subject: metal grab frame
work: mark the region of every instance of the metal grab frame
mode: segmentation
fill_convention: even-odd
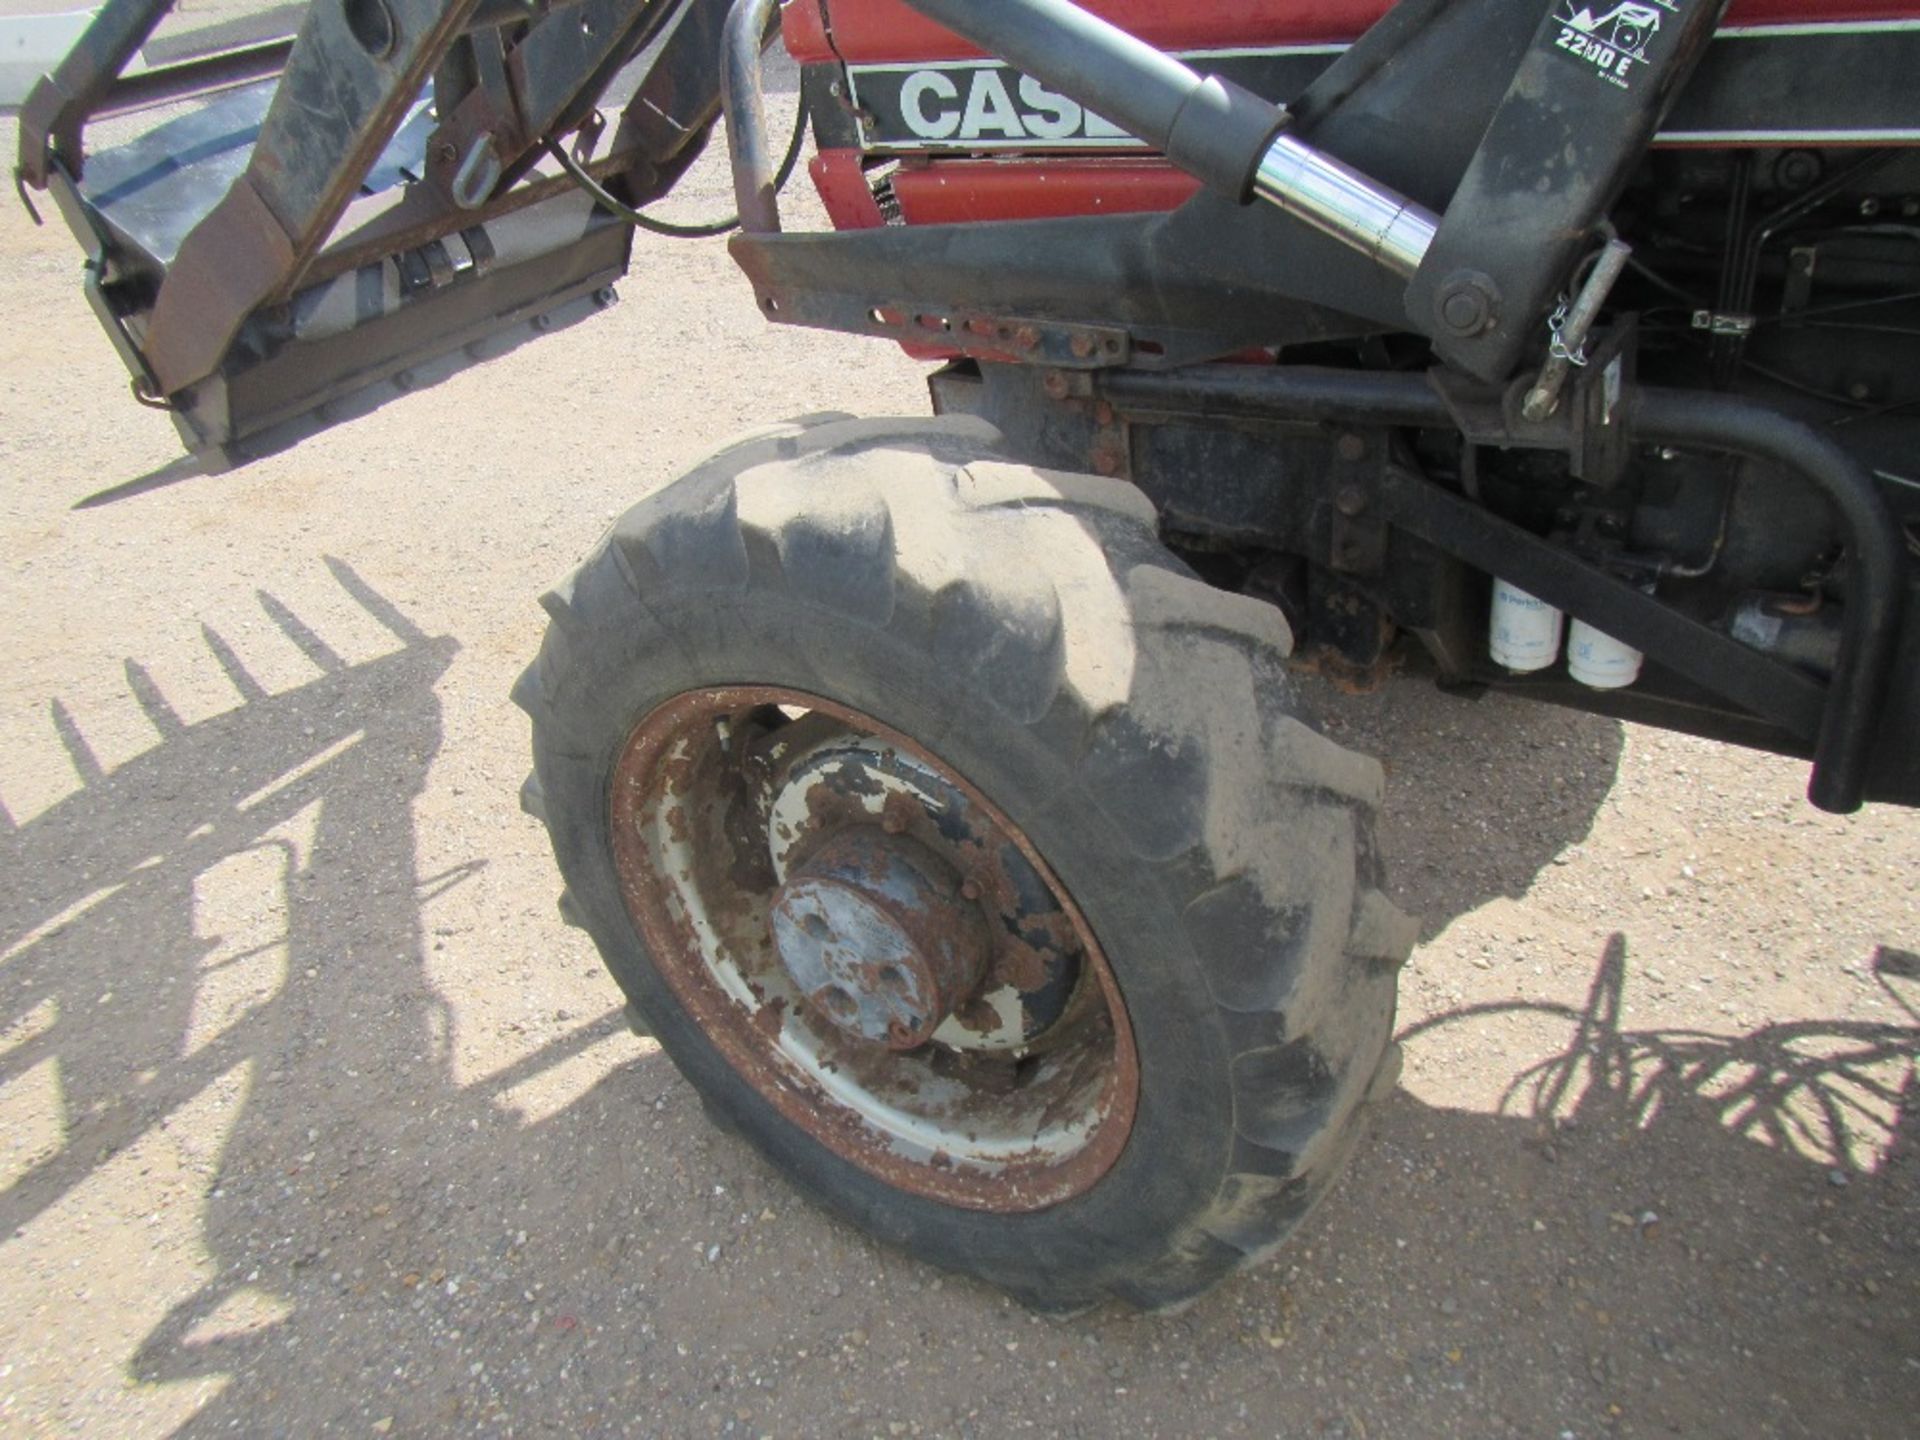
[[[644,188],[656,173],[669,177],[718,110],[717,55],[727,0],[594,0],[552,9],[518,0],[359,0],[309,7],[296,40],[255,46],[123,80],[119,74],[146,41],[172,0],[111,0],[23,109],[18,181],[51,190],[85,247],[100,248],[80,188],[87,120],[157,96],[165,99],[280,73],[281,78],[246,169],[190,232],[156,281],[158,291],[140,334],[137,376],[158,396],[177,396],[217,372],[249,316],[325,276],[342,248],[361,258],[381,233],[418,245],[526,204],[528,187],[555,194],[568,183],[525,176],[547,137],[581,125],[615,70],[648,45],[651,67],[610,152],[591,163],[596,176],[625,170]],[[444,85],[452,48],[471,35],[477,52],[496,27],[520,22],[528,28],[512,44],[491,41],[491,59],[441,101],[439,124],[427,148],[427,179],[415,183],[405,205],[328,250],[329,240],[368,172],[427,82]]]
[[[730,0],[591,0],[552,8],[543,0],[343,0],[309,7],[291,45],[255,24],[225,50],[121,80],[117,72],[143,44],[169,0],[112,0],[36,93],[42,129],[22,115],[21,192],[37,173],[88,257],[86,292],[143,401],[169,410],[188,450],[215,467],[246,462],[518,342],[606,307],[628,260],[619,216],[589,218],[572,175],[530,172],[549,137],[580,129],[579,167],[596,182],[618,176],[632,205],[658,198],[694,158],[719,111],[720,48]],[[90,163],[82,145],[87,120],[143,101],[269,77],[284,59],[279,83],[213,99]],[[593,110],[614,70],[632,60],[633,93],[609,142]],[[393,151],[387,142],[431,82],[438,126]],[[463,192],[460,157],[484,144],[499,165]],[[364,292],[379,302],[346,306],[337,297]],[[496,257],[496,229],[516,239]],[[136,165],[142,185],[123,184]],[[173,166],[170,142],[186,148]]]
[[[1896,523],[1867,470],[1826,435],[1763,404],[1723,394],[1641,386],[1625,402],[1630,435],[1638,442],[1717,450],[1775,465],[1796,475],[1828,499],[1838,519],[1850,563],[1840,651],[1831,680],[1824,688],[1797,670],[1678,613],[1450,491],[1404,474],[1380,490],[1386,520],[1489,573],[1496,573],[1593,624],[1814,742],[1808,800],[1829,813],[1850,813],[1860,807],[1906,602],[1906,563]],[[1097,391],[1121,413],[1454,429],[1455,412],[1425,376],[1284,367],[1212,366],[1157,374],[1119,371],[1101,374]],[[1558,449],[1569,443],[1564,423],[1514,431],[1509,444]]]
[[[77,181],[84,174],[84,129],[92,120],[198,96],[282,73],[295,44],[293,35],[269,33],[251,41],[215,49],[130,76],[122,74],[172,8],[174,0],[108,0],[71,51],[34,86],[20,109],[20,141],[15,176],[24,185],[43,190],[51,180],[56,159],[69,177]],[[526,15],[522,0],[483,0],[468,17],[467,34]]]

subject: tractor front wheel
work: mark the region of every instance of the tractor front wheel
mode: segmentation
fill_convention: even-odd
[[[998,435],[978,422],[820,419],[782,426],[735,444],[632,509],[546,604],[554,623],[515,695],[532,717],[535,770],[523,794],[550,831],[569,913],[588,929],[637,1014],[715,1113],[805,1191],[870,1234],[1055,1311],[1113,1296],[1152,1308],[1183,1302],[1278,1243],[1336,1173],[1367,1100],[1392,1085],[1395,978],[1414,928],[1384,896],[1371,834],[1382,772],[1301,721],[1281,664],[1289,640],[1276,610],[1208,588],[1159,544],[1151,502],[1126,483],[1038,470],[993,458]]]

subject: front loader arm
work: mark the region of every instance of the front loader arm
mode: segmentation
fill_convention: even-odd
[[[1259,199],[1355,250],[1404,281],[1408,325],[1432,341],[1441,357],[1485,382],[1505,382],[1521,362],[1538,325],[1708,44],[1728,0],[1667,0],[1630,8],[1645,14],[1632,46],[1604,46],[1605,67],[1568,45],[1586,37],[1555,8],[1506,7],[1508,20],[1533,32],[1475,153],[1440,216],[1311,142],[1291,112],[1218,77],[1204,76],[1065,0],[1011,0],[988,6],[969,0],[906,0],[907,4],[1063,94],[1103,114],[1234,203]],[[1376,28],[1404,61],[1421,25],[1445,7],[1414,4],[1414,15]]]
[[[149,324],[146,351],[159,395],[171,395],[212,374],[247,316],[264,303],[286,299],[307,270],[375,160],[397,132],[412,101],[466,24],[477,0],[350,0],[310,7],[242,175],[185,238],[161,282]]]
[[[88,288],[146,400],[171,408],[190,449],[232,462],[268,449],[445,370],[446,356],[476,357],[527,321],[544,328],[604,303],[626,264],[628,227],[593,204],[546,159],[547,148],[576,130],[575,163],[637,205],[660,195],[698,152],[717,114],[725,0],[585,0],[557,7],[514,0],[347,0],[310,6],[294,39],[123,79],[121,72],[167,10],[167,0],[111,0],[81,42],[23,107],[18,180],[52,194],[91,258]],[[225,92],[197,113],[164,124],[124,149],[89,158],[83,146],[86,122],[139,98],[169,101],[204,89]],[[614,76],[638,57],[637,82],[620,125],[606,132],[597,108]]]

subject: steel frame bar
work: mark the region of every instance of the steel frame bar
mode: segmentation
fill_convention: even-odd
[[[171,7],[172,0],[108,0],[97,17],[51,74],[42,77],[29,95],[20,113],[20,145],[16,177],[34,188],[46,189],[56,161],[77,179],[85,165],[82,140],[84,126]]]
[[[1827,497],[1839,521],[1849,564],[1841,650],[1831,681],[1822,688],[1800,672],[1662,605],[1531,533],[1427,481],[1399,471],[1383,480],[1380,497],[1388,521],[1491,574],[1501,575],[1743,706],[1815,741],[1808,798],[1821,809],[1844,814],[1860,806],[1905,607],[1907,578],[1896,524],[1870,475],[1827,435],[1761,404],[1732,396],[1642,387],[1626,402],[1632,434],[1641,442],[1716,450],[1779,466]],[[1099,376],[1099,393],[1123,413],[1454,429],[1454,411],[1424,376],[1326,370],[1221,366],[1157,374],[1117,371]],[[1556,449],[1570,443],[1569,427],[1533,426],[1510,437],[1514,445]]]

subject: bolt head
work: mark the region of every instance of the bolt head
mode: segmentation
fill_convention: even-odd
[[[1774,178],[1779,185],[1790,190],[1802,190],[1819,180],[1823,167],[1818,154],[1804,150],[1785,151],[1775,163]]]
[[[1484,326],[1485,309],[1471,293],[1458,292],[1446,297],[1443,302],[1442,319],[1447,328],[1457,335],[1468,336],[1478,333]]]
[[[1499,292],[1491,278],[1479,272],[1468,270],[1450,275],[1441,285],[1436,298],[1436,317],[1441,328],[1450,334],[1460,338],[1472,338],[1491,328],[1498,316]]]

